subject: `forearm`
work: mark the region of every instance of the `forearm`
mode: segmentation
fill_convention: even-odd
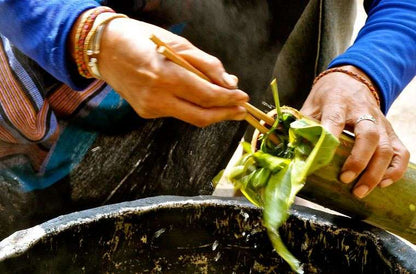
[[[364,71],[377,87],[382,98],[382,108],[385,113],[394,100],[415,75],[416,73],[416,1],[412,0],[376,0],[369,6],[367,22],[360,32],[354,44],[345,53],[334,59],[330,66],[333,67],[344,65],[352,65],[359,68]]]
[[[79,76],[73,66],[70,65],[70,57],[67,49],[69,34],[74,23],[82,12],[88,9],[95,7],[99,5],[95,0],[74,0],[68,1],[56,0],[40,1],[28,0],[24,1],[0,0],[0,32],[7,37],[18,48],[25,54],[34,60],[54,77],[75,89],[80,89],[85,87],[86,81]]]

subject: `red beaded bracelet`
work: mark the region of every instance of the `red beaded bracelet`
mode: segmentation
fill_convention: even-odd
[[[128,18],[126,15],[117,13],[103,13],[98,15],[95,20],[93,25],[90,31],[85,39],[84,46],[84,51],[83,55],[85,64],[87,64],[87,68],[90,75],[95,78],[100,79],[101,75],[98,69],[98,56],[100,52],[100,44],[103,31],[106,24],[115,19],[120,18]]]
[[[75,39],[75,61],[80,75],[87,78],[93,78],[89,70],[84,58],[84,46],[85,40],[88,34],[92,27],[97,16],[102,13],[109,12],[114,13],[114,10],[108,7],[101,6],[93,9],[89,12],[88,16],[80,23],[76,32]]]
[[[313,84],[314,85],[320,79],[324,76],[330,73],[337,72],[344,73],[367,86],[367,87],[374,97],[379,107],[380,105],[380,98],[372,83],[371,83],[361,75],[358,74],[349,70],[337,67],[336,68],[332,68],[322,72],[314,79]]]

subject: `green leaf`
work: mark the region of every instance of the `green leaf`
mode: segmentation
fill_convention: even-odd
[[[292,270],[300,274],[304,273],[303,269],[299,261],[291,253],[287,248],[282,240],[278,231],[274,228],[267,228],[267,230],[269,238],[278,254],[288,263]]]
[[[253,153],[252,148],[250,143],[246,142],[241,142],[242,147],[245,152],[251,154]]]
[[[276,79],[277,78],[273,79],[270,85],[272,90],[272,93],[274,98],[276,110],[278,120],[281,120],[282,118],[282,113],[280,105],[280,101],[279,97],[277,81]]]
[[[259,189],[267,185],[268,182],[272,172],[271,173],[270,169],[264,168],[260,168],[262,169],[256,170],[256,172],[252,179],[252,187],[255,189]]]
[[[275,173],[279,171],[285,167],[290,163],[290,159],[281,158],[265,153],[262,151],[256,151],[253,155],[253,157],[256,162],[258,166],[263,167],[268,169],[273,173]]]
[[[264,225],[267,229],[269,237],[277,253],[290,265],[292,269],[298,273],[303,273],[300,263],[290,252],[286,247],[283,242],[278,231],[278,229],[287,219],[289,215],[289,209],[292,203],[289,198],[292,191],[292,178],[291,180],[292,172],[291,173],[292,165],[286,167],[279,173],[272,175],[267,186],[266,185],[264,204]]]
[[[216,187],[223,176],[225,170],[221,170],[212,180],[212,185],[213,183],[214,189]]]
[[[307,176],[320,168],[329,164],[332,159],[339,144],[338,139],[319,124],[306,118],[292,122],[289,135],[292,136],[292,141],[295,147],[304,140],[310,141],[311,146],[311,150],[304,164],[298,164],[303,166],[296,169],[296,174],[297,180],[305,180]],[[302,156],[295,153],[295,161],[302,161]]]
[[[264,225],[267,229],[269,237],[276,251],[291,267],[295,272],[302,273],[299,261],[288,251],[279,234],[278,229],[287,219],[289,215],[289,210],[294,201],[296,195],[304,185],[308,175],[330,163],[340,142],[319,124],[306,118],[296,120],[292,114],[283,113],[278,122],[273,125],[269,132],[262,140],[260,150],[253,153],[251,146],[247,143],[243,143],[243,148],[246,152],[227,176],[233,182],[252,203],[263,208]],[[268,141],[267,137],[272,131],[282,142],[277,146]]]

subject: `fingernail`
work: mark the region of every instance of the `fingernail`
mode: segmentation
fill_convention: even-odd
[[[246,117],[247,113],[246,109],[243,107],[238,107],[238,110],[235,116],[234,117],[235,120],[242,120]]]
[[[238,78],[236,76],[228,74],[229,73],[224,72],[223,75],[223,79],[226,84],[231,87],[236,88],[238,84]]]
[[[340,175],[340,179],[342,182],[347,184],[352,182],[356,177],[356,173],[352,171],[346,171],[344,172]]]
[[[369,187],[366,185],[361,185],[357,187],[353,190],[354,195],[358,197],[358,198],[362,198],[365,197],[369,190]]]
[[[248,94],[244,93],[246,92],[241,91],[237,91],[236,94],[236,99],[239,101],[245,102],[249,100],[249,98]]]
[[[383,180],[379,185],[382,189],[383,188],[390,186],[392,183],[393,185],[393,180],[391,179],[387,179]]]

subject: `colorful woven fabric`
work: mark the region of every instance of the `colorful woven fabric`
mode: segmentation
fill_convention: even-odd
[[[5,37],[1,36],[0,51],[0,175],[16,178],[25,190],[29,190],[47,187],[68,174],[72,167],[79,163],[98,134],[73,125],[74,121],[82,119],[85,124],[94,112],[113,112],[124,113],[119,108],[128,108],[127,104],[108,86],[102,81],[95,81],[82,91],[75,91],[51,77],[43,70],[13,47]],[[98,124],[94,121],[88,122],[92,124]],[[105,119],[100,124],[106,123]]]

